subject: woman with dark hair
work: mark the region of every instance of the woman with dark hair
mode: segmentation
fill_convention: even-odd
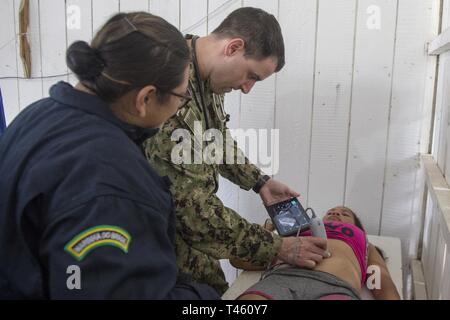
[[[161,18],[145,12],[115,14],[96,34],[91,44],[81,41],[74,42],[67,50],[67,64],[80,81],[75,87],[65,82],[56,83],[50,90],[50,97],[36,102],[21,112],[8,128],[0,140],[0,297],[34,299],[61,298],[112,298],[179,299],[218,298],[217,293],[208,286],[193,283],[187,276],[178,274],[174,249],[175,220],[172,200],[167,179],[161,178],[148,164],[141,148],[141,143],[157,132],[159,127],[190,100],[187,90],[190,53],[185,40],[177,29]]]
[[[277,261],[269,267],[263,275],[262,280],[247,290],[240,298],[244,300],[260,299],[327,300],[347,300],[360,299],[362,288],[366,284],[367,270],[368,266],[378,266],[379,273],[373,276],[380,276],[380,287],[371,289],[374,299],[401,299],[388,271],[384,258],[377,248],[368,242],[364,229],[359,219],[353,211],[347,207],[339,206],[329,210],[323,219],[328,237],[328,244],[327,248],[331,253],[331,257],[321,261],[311,270],[294,267]],[[246,269],[250,269],[247,264],[237,261],[233,261],[234,266]],[[300,233],[301,238],[311,236],[311,231]]]

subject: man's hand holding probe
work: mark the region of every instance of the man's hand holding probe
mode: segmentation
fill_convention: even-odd
[[[288,237],[284,238],[280,249],[277,256],[279,260],[297,267],[313,269],[315,266],[325,258],[329,258],[331,255],[327,250],[327,241],[328,240],[316,237]]]

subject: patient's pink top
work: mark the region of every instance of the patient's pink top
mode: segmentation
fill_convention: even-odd
[[[330,221],[324,222],[327,234],[328,239],[335,239],[343,241],[351,247],[359,263],[361,271],[361,285],[363,286],[365,282],[367,273],[367,242],[365,233],[361,229],[354,225],[340,222]],[[312,232],[308,230],[300,234],[300,236],[310,236]]]

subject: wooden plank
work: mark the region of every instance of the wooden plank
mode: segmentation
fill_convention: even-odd
[[[440,169],[434,159],[432,155],[422,155],[421,158],[422,164],[425,169],[425,173],[427,176],[427,184],[430,190],[430,191],[439,190],[449,189],[449,186],[443,175],[442,171]]]
[[[438,219],[440,220],[443,227],[443,235],[446,241],[446,243],[450,243],[450,188],[447,182],[444,178],[442,173],[433,158],[429,155],[423,155],[421,158],[424,168],[426,175],[426,183],[437,209],[439,213]]]
[[[437,206],[435,206],[431,223],[431,229],[430,227],[431,234],[428,251],[428,260],[426,265],[424,265],[424,273],[427,289],[428,294],[429,292],[429,297],[432,299],[433,286],[434,284],[433,278],[436,261],[437,246],[438,232],[439,228],[437,216],[438,212]]]
[[[433,105],[435,97],[436,76],[437,66],[437,57],[429,57],[427,60],[424,91],[423,110],[420,116],[422,120],[421,123],[421,131],[419,151],[422,154],[428,153],[430,149],[430,137],[433,133],[432,125],[434,125],[432,119],[434,115]],[[411,220],[410,236],[409,255],[411,257],[417,257],[419,248],[421,224],[422,220],[423,203],[424,199],[423,192],[424,179],[425,177],[422,172],[423,168],[419,167],[417,171],[414,198],[412,210],[413,214]],[[439,31],[439,16],[440,4],[438,0],[430,5],[432,5],[429,9],[432,18],[429,25],[430,34],[425,37],[431,37]]]
[[[424,276],[427,287],[431,285],[429,274],[432,269],[433,265],[434,253],[435,253],[432,249],[433,241],[432,243],[433,237],[433,228],[435,228],[434,223],[436,219],[434,219],[434,215],[437,210],[435,204],[433,204],[429,213],[428,218],[426,222],[427,230],[426,238],[424,238],[424,242],[422,256],[422,265],[424,272]]]
[[[357,212],[367,232],[371,234],[379,234],[386,153],[392,79],[394,41],[396,25],[397,1],[393,0],[364,0],[358,2],[358,13],[355,46],[355,54],[351,111],[351,122],[350,127],[345,200],[345,204]]]
[[[449,128],[450,112],[449,113],[450,96],[449,92],[450,88],[450,60],[448,57],[450,57],[450,51],[446,57],[443,62],[445,69],[444,76],[440,80],[443,82],[442,87],[443,93],[442,108],[446,109],[442,114],[446,117],[442,119],[442,131],[441,144],[443,144],[442,148],[440,151],[440,156],[439,160],[441,161],[440,167],[446,179],[448,184],[450,181],[450,132]]]
[[[438,58],[429,56],[426,60],[424,82],[422,105],[422,110],[420,111],[420,116],[419,129],[420,127],[419,151],[421,154],[429,152],[433,112],[433,103],[435,91],[436,62]],[[424,204],[425,177],[423,173],[423,169],[420,165],[416,167],[416,177],[414,189],[410,221],[408,251],[405,251],[409,258],[416,258],[418,254],[420,238],[422,227],[422,215]],[[431,38],[437,35],[439,28],[440,1],[432,1],[429,5],[426,10],[429,21],[428,27],[429,32],[424,35],[425,43]],[[418,45],[417,52],[421,52]]]
[[[66,20],[67,34],[67,47],[77,40],[82,40],[90,43],[92,39],[92,0],[67,0],[66,5],[66,10],[67,16]],[[68,80],[73,86],[79,81],[73,74],[68,76]],[[68,72],[72,72],[69,69]]]
[[[430,151],[430,147],[432,147],[432,142],[430,136],[430,134],[432,138],[434,128],[432,128],[435,112],[433,109],[433,105],[435,102],[435,90],[437,78],[436,77],[438,69],[437,57],[434,56],[427,59],[427,66],[426,68],[427,72],[425,80],[425,91],[424,98],[423,102],[425,106],[429,106],[423,111],[422,120],[420,152],[422,154],[428,154]],[[438,30],[439,28],[439,19],[436,18],[432,23],[431,29]],[[439,6],[435,6],[433,16],[438,16]]]
[[[450,225],[449,220],[450,216],[448,214],[448,207],[447,206],[447,210],[442,211],[441,210],[439,215],[438,216],[441,233],[445,243],[450,246],[450,233],[449,229]],[[446,204],[450,206],[450,197],[446,191],[447,200]]]
[[[29,18],[29,0],[23,0],[20,6],[19,11],[18,22],[19,20],[19,26],[18,30],[19,34],[19,40],[20,56],[25,76],[27,79],[31,77],[31,52],[30,46],[28,40]]]
[[[448,294],[448,282],[450,278],[448,273],[449,269],[448,249],[450,246],[448,243],[446,243],[444,238],[442,238],[440,255],[438,256],[440,261],[440,265],[439,274],[436,274],[437,280],[436,280],[439,284],[437,295],[437,300],[443,300]]]
[[[423,110],[421,114],[420,142],[419,149],[420,154],[428,154],[432,146],[431,139],[433,138],[434,122],[435,110],[434,110],[437,68],[437,57],[429,57],[427,60],[424,89]],[[425,205],[424,187],[425,181],[424,169],[423,166],[419,166],[417,171],[414,197],[412,208],[413,213],[410,224],[411,226],[409,234],[409,250],[408,254],[411,259],[419,257],[420,244],[423,227],[423,212]],[[430,22],[430,30],[435,33],[439,32],[440,22],[439,16],[440,14],[440,4],[437,0],[430,9],[432,18]]]
[[[275,128],[280,130],[280,169],[275,178],[287,184],[301,194],[300,200],[305,206],[308,198],[308,186],[311,139],[311,122],[314,86],[314,78],[316,35],[317,9],[317,1],[313,0],[305,1],[280,1],[279,19],[285,41],[286,61],[285,67],[277,74],[275,120]]]
[[[449,44],[450,28],[449,30],[450,24],[450,0],[442,0],[442,6],[441,10],[442,14],[441,21],[441,33],[429,43],[428,50],[430,54],[436,55],[441,54],[449,49]]]
[[[16,55],[16,42],[18,44],[18,37],[16,36],[14,0],[6,0],[2,5],[2,10],[0,10],[0,21],[2,21],[2,32],[0,32],[0,42],[2,57],[0,61],[0,77],[11,77],[11,79],[0,79],[0,87],[2,95],[5,115],[6,125],[10,123],[20,111],[18,85],[18,80],[14,77],[18,77],[18,64],[21,64]]]
[[[447,131],[448,123],[443,119],[447,119],[448,115],[448,107],[444,103],[448,98],[448,93],[446,89],[446,80],[449,75],[447,74],[450,66],[449,67],[450,51],[441,55],[440,58],[436,95],[435,116],[434,132],[433,137],[432,153],[443,173],[445,169],[446,143]]]
[[[353,62],[356,8],[356,1],[340,1],[326,0],[319,3],[319,13],[317,42],[315,84],[312,130],[311,162],[309,175],[308,205],[314,208],[317,213],[321,215],[329,208],[344,203],[345,173],[347,154]]]
[[[180,0],[150,0],[150,12],[156,15],[160,16],[178,28],[180,28]]]
[[[428,263],[429,255],[429,249],[431,234],[431,223],[434,207],[434,202],[433,197],[432,197],[430,192],[428,190],[427,195],[427,203],[424,220],[423,225],[423,232],[422,241],[421,254],[420,258],[423,264],[427,264]]]
[[[425,205],[425,198],[426,192],[424,170],[419,164],[416,183],[415,194],[413,197],[412,206],[412,212],[414,213],[410,218],[410,226],[408,234],[408,238],[409,240],[407,252],[405,252],[405,255],[408,255],[409,259],[415,259],[419,257],[420,243],[422,239],[423,221],[423,217]]]
[[[242,94],[241,102],[240,127],[245,130],[250,129],[254,129],[258,130],[263,129],[270,130],[274,128],[275,87],[275,82],[276,76],[273,75],[260,83],[257,83],[249,94]],[[268,216],[266,211],[259,196],[252,191],[248,192],[239,189],[239,213],[248,220],[252,222],[262,224]],[[256,0],[247,0],[243,2],[243,6],[258,7],[278,17],[278,0],[268,0],[263,2]],[[263,165],[249,153],[247,153],[251,161],[270,174],[272,168],[271,164],[267,164]],[[268,150],[270,150],[270,135],[267,140],[268,144]],[[246,153],[245,146],[240,144],[241,149]]]
[[[219,24],[233,11],[241,7],[241,0],[208,0],[208,34],[218,27]]]
[[[423,104],[424,108],[420,115],[420,119],[425,119],[420,126],[421,135],[419,139],[419,152],[423,152],[428,149],[429,131],[428,130],[430,124],[429,120],[431,117],[428,106],[430,105],[433,87],[434,86],[429,84],[432,79],[431,75],[435,70],[434,61],[428,58],[427,63],[424,69],[426,79],[424,89],[420,89],[424,92]],[[413,203],[412,210],[413,213],[411,221],[412,228],[410,228],[410,235],[417,234],[420,234],[414,230],[414,223],[419,220],[420,213],[422,209],[421,201],[422,199],[423,186],[422,175],[416,166],[415,173],[416,176],[415,181],[415,190],[412,194]],[[438,6],[434,3],[430,3],[431,7],[427,8],[431,17],[437,16],[437,12]],[[437,30],[436,19],[430,19],[430,24],[429,29],[431,34]],[[411,61],[410,63],[412,71],[419,64],[415,61]],[[404,63],[401,59],[402,64],[400,64],[406,69],[401,71],[406,75],[407,63]],[[417,44],[415,52],[420,54],[420,51]],[[424,34],[422,38],[426,38],[430,35]],[[415,239],[410,244],[414,245],[414,242],[419,242]],[[411,137],[408,134],[408,139],[412,142]],[[411,143],[410,147],[414,147],[414,143]],[[405,87],[405,96],[408,94]],[[411,246],[410,247],[410,253],[413,253]],[[417,82],[419,79],[419,75],[417,74]],[[417,14],[417,19],[419,19],[419,14]],[[416,101],[420,101],[419,96]],[[399,125],[399,130],[403,130],[402,129]],[[407,109],[406,107],[405,107],[405,114]],[[397,146],[397,149],[402,149]],[[425,9],[424,12],[428,12]],[[419,92],[416,89],[415,92]],[[408,105],[408,111],[410,108]],[[413,121],[411,117],[411,122]],[[404,139],[406,140],[406,135]]]
[[[443,300],[450,300],[450,246],[447,242],[447,247],[445,263],[445,268],[443,274],[444,276],[442,280],[442,284],[441,297],[439,297]]]
[[[449,72],[450,52],[446,52],[440,56],[439,74],[437,86],[435,126],[434,140],[433,145],[433,153],[441,170],[445,173],[445,161],[447,153],[447,140],[448,122],[449,110],[446,104],[449,98],[448,93],[448,79],[450,76]]]
[[[450,278],[448,274],[450,270],[449,248],[450,238],[448,234],[448,227],[439,207],[435,204],[433,212],[433,215],[429,224],[430,229],[426,246],[424,246],[424,253],[422,257],[422,260],[428,298],[433,299],[446,299],[449,293],[448,289],[450,288]],[[447,194],[447,199],[450,199]]]
[[[419,260],[412,260],[411,264],[412,276],[414,294],[414,300],[427,300],[427,295],[425,281],[423,273],[422,264]]]
[[[207,33],[207,15],[208,11],[207,8],[208,2],[204,0],[180,0],[181,19],[180,24],[181,30],[183,34],[192,34],[200,36],[205,36]]]
[[[436,250],[436,254],[434,258],[435,260],[433,272],[432,276],[433,282],[432,286],[430,289],[431,296],[430,294],[430,299],[436,300],[440,298],[444,267],[445,259],[444,261],[446,250],[446,245],[444,239],[442,235],[441,229],[439,226],[438,230]]]
[[[439,55],[450,50],[450,28],[445,28],[444,31],[429,44],[428,53],[430,55]]]
[[[149,9],[149,0],[120,0],[119,7],[120,12],[124,12],[143,11],[148,11]]]
[[[421,208],[414,203],[415,199],[421,195],[424,189],[423,181],[420,175],[418,154],[421,150],[423,122],[419,121],[431,106],[424,104],[426,93],[426,79],[428,63],[430,58],[424,50],[424,42],[438,34],[435,23],[438,11],[436,7],[439,3],[433,0],[413,0],[407,2],[399,1],[397,32],[396,37],[397,41],[394,62],[394,69],[387,157],[381,227],[381,235],[393,235],[402,239],[404,257],[403,262],[409,260],[411,222],[414,216],[421,214]]]
[[[447,29],[450,25],[450,0],[443,0],[442,17],[442,30],[443,30]]]
[[[31,79],[18,79],[19,97],[20,110],[40,99],[44,96],[43,88],[42,73],[41,44],[40,19],[39,8],[39,1],[30,1],[29,15],[30,21],[29,20],[28,40],[30,44],[32,68],[31,69]],[[18,17],[21,0],[15,0],[15,16]],[[18,67],[18,73],[19,77],[24,77],[23,67],[19,62]],[[20,59],[19,47],[16,52],[17,59]],[[16,30],[19,30],[19,24],[16,18]]]
[[[67,74],[67,67],[65,62],[66,44],[66,10],[65,3],[61,1],[56,2],[52,0],[39,0],[40,23],[41,43],[41,51],[42,71],[43,77],[52,77],[50,78],[43,78],[42,82],[44,98],[48,96],[50,87],[61,80],[66,81],[68,76],[53,77],[56,75],[60,75]]]
[[[94,35],[98,30],[101,27],[114,15],[119,12],[119,0],[96,0],[92,2],[92,8],[93,30]]]
[[[433,57],[427,60],[423,105],[425,106],[421,117],[421,133],[419,151],[422,154],[428,154],[433,147],[433,141],[434,135],[436,114],[435,105],[436,94],[435,90],[437,78],[437,57]],[[419,166],[412,211],[416,213],[412,215],[411,220],[409,254],[410,258],[417,258],[420,254],[420,247],[422,231],[424,227],[422,211],[423,211],[425,198],[423,193],[425,176],[423,173],[423,166]],[[431,15],[436,18],[431,20],[430,30],[439,30],[440,24],[439,14],[440,5],[436,4],[432,8]]]

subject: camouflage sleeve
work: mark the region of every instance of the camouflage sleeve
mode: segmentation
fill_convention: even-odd
[[[235,140],[231,136],[228,129],[226,129],[225,140],[226,144],[224,150],[224,164],[219,165],[219,172],[221,176],[227,179],[235,184],[240,186],[243,190],[250,190],[256,183],[258,179],[263,173],[258,167],[251,163],[238,146]],[[227,150],[232,150],[232,154],[234,158],[237,163],[233,164],[227,164]]]
[[[257,265],[265,266],[275,257],[281,245],[281,238],[269,232],[259,225],[250,223],[241,217],[233,210],[224,206],[220,199],[216,195],[205,197],[201,197],[201,190],[193,189],[189,197],[181,192],[174,192],[174,196],[177,209],[177,229],[188,244],[194,248],[207,254],[217,259],[222,259],[239,258],[253,263]]]
[[[171,150],[175,143],[170,141],[170,127],[147,141],[144,145],[145,152],[153,167],[163,176],[168,176],[172,183],[171,190],[176,207],[177,223],[177,231],[188,245],[217,259],[228,259],[234,257],[240,258],[259,265],[265,265],[273,259],[279,250],[282,241],[280,237],[269,232],[259,225],[250,223],[241,217],[234,211],[224,206],[220,199],[212,192],[205,192],[205,186],[214,184],[214,176],[206,173],[201,177],[204,181],[198,179],[204,167],[194,164],[188,165],[182,164],[178,165],[170,161]]]

